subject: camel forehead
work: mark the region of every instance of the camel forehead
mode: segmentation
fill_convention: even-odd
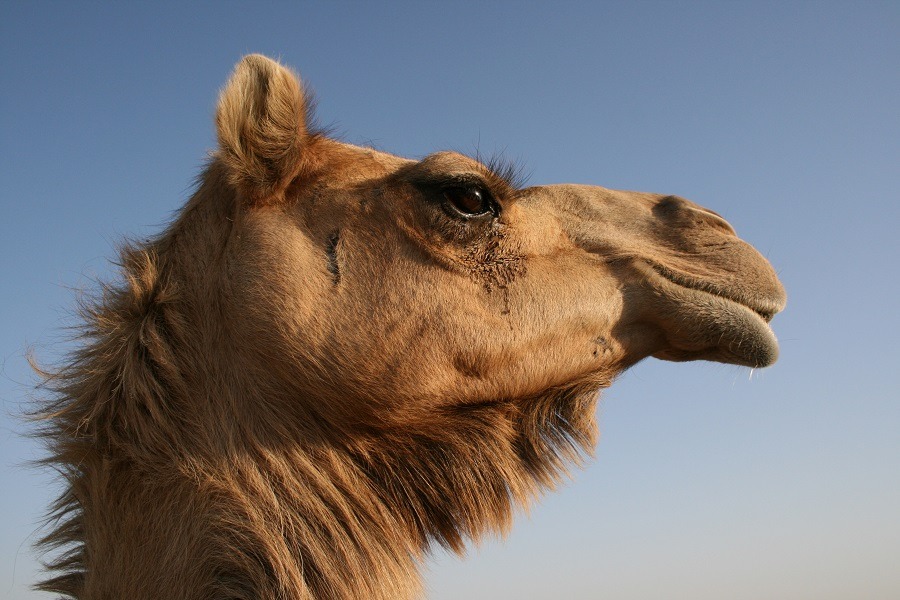
[[[448,151],[441,151],[429,155],[420,161],[420,168],[427,173],[431,171],[452,174],[460,173],[483,172],[487,168],[479,162],[471,158],[456,152]]]
[[[386,172],[398,171],[404,168],[413,170],[418,177],[442,176],[449,177],[477,175],[490,179],[495,175],[488,167],[476,160],[457,152],[443,151],[432,153],[419,161],[365,147],[341,143],[334,153],[334,162],[331,166],[341,173],[331,173],[329,177],[353,175],[366,177],[367,172],[376,175],[382,175]]]
[[[383,177],[413,164],[417,161],[367,147],[363,147],[323,138],[314,143],[315,147],[311,149],[310,155],[315,157],[316,161],[311,170],[311,178],[327,185],[357,184],[363,181]],[[309,182],[302,179],[297,182],[303,184]]]

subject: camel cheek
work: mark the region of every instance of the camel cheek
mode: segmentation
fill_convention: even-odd
[[[234,295],[230,306],[232,326],[242,343],[262,346],[258,349],[268,356],[274,351],[287,352],[301,343],[313,348],[324,330],[322,320],[327,317],[327,311],[322,310],[320,299],[328,297],[333,278],[323,257],[312,241],[278,210],[253,212],[248,219],[232,260],[233,266],[231,273]]]

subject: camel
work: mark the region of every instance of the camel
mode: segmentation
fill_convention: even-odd
[[[50,396],[41,411],[50,464],[65,477],[66,489],[51,510],[51,531],[40,543],[50,553],[48,578],[38,588],[74,598],[261,599],[403,599],[421,596],[420,563],[436,545],[461,553],[467,542],[510,529],[511,518],[591,453],[596,440],[595,406],[600,392],[620,373],[648,356],[673,361],[707,360],[761,368],[776,361],[779,346],[768,322],[785,304],[785,293],[771,265],[719,215],[677,196],[619,191],[585,185],[522,186],[503,168],[449,151],[413,160],[338,141],[312,126],[303,85],[292,70],[261,55],[243,57],[221,93],[215,119],[219,143],[186,206],[160,236],[122,249],[120,280],[85,305],[84,341],[66,364],[45,375]]]

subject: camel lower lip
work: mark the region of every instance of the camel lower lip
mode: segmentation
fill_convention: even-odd
[[[645,270],[656,276],[650,279],[657,282],[653,287],[659,291],[654,303],[664,305],[654,307],[667,318],[657,321],[666,334],[668,347],[653,355],[663,359],[679,361],[690,360],[710,360],[757,368],[772,365],[778,358],[778,342],[768,323],[771,317],[768,313],[722,294],[711,286],[698,285],[685,285],[682,281],[696,283],[686,278],[676,279],[668,275],[669,271],[648,263]]]

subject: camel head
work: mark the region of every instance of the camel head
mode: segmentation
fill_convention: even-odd
[[[46,409],[52,462],[70,483],[56,506],[56,529],[43,541],[47,547],[77,545],[51,566],[62,573],[42,588],[81,597],[400,598],[416,595],[416,562],[433,542],[461,551],[466,540],[507,528],[512,514],[594,446],[596,395],[620,372],[649,356],[678,361],[702,359],[760,368],[776,361],[778,344],[767,322],[784,306],[785,294],[771,266],[717,214],[676,196],[616,191],[588,185],[519,186],[505,170],[450,151],[412,160],[335,141],[309,124],[302,84],[291,71],[262,56],[247,56],[222,92],[216,117],[219,144],[190,202],[161,237],[123,252],[124,282],[87,309],[86,344],[50,382],[59,395]]]
[[[227,313],[245,361],[286,379],[298,395],[315,397],[317,416],[335,425],[386,423],[427,415],[431,410],[531,397],[568,387],[605,385],[619,372],[647,356],[677,361],[703,359],[756,367],[768,366],[777,359],[777,342],[767,322],[784,306],[785,294],[770,264],[715,213],[676,196],[618,191],[584,185],[517,186],[506,173],[459,154],[444,151],[415,161],[341,143],[312,132],[306,123],[303,90],[292,72],[265,58],[251,55],[240,64],[222,96],[217,117],[221,162],[238,198],[234,209]]]

